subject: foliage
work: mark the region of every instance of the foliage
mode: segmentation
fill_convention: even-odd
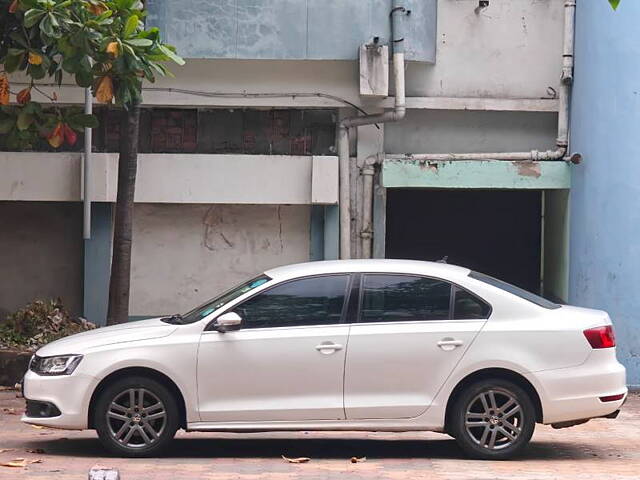
[[[8,315],[4,322],[0,323],[0,346],[34,349],[47,343],[69,335],[96,328],[95,325],[83,319],[73,319],[64,307],[60,299],[54,300],[36,300],[12,314]]]
[[[143,21],[146,14],[141,0],[0,0],[0,63],[4,67],[0,72],[0,104],[8,105],[11,93],[16,96],[17,106],[10,108],[3,107],[0,113],[0,134],[9,135],[15,148],[29,148],[38,136],[45,137],[52,147],[57,148],[65,142],[75,144],[75,130],[97,127],[97,118],[79,114],[67,119],[56,106],[53,112],[48,112],[31,99],[32,91],[40,93],[55,105],[56,96],[47,94],[36,82],[46,78],[61,86],[64,77],[72,77],[78,86],[91,89],[97,100],[104,103],[115,103],[126,108],[141,103],[142,80],[154,82],[157,75],[169,75],[164,62],[184,63],[172,46],[162,43],[159,30],[154,27],[146,29]],[[11,92],[7,74],[23,72],[29,79],[27,86],[18,92]]]
[[[609,0],[609,2],[613,9],[616,10],[620,3],[620,0]]]

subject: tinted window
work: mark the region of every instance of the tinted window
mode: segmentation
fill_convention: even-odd
[[[341,323],[341,317],[349,275],[332,275],[295,280],[274,287],[246,301],[233,310],[243,318],[243,328],[260,328],[314,325],[337,324]]]
[[[491,307],[476,296],[465,290],[455,287],[454,314],[453,318],[461,320],[468,319],[487,319],[491,311]]]
[[[413,276],[374,274],[364,275],[363,286],[363,303],[361,311],[361,322],[419,321],[424,320],[445,320],[449,318],[449,311],[451,288],[449,283],[439,280]]]
[[[469,273],[469,277],[470,277],[488,284],[524,299],[541,307],[549,309],[555,309],[560,308],[560,305],[547,300],[537,295],[518,287],[484,274],[473,271]]]

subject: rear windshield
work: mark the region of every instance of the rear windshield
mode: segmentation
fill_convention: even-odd
[[[469,277],[473,278],[505,291],[547,309],[556,309],[561,306],[544,298],[513,285],[484,274],[473,271],[469,273]]]

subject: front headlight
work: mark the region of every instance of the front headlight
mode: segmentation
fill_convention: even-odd
[[[53,376],[54,375],[71,375],[82,359],[83,355],[66,355],[46,357],[39,357],[35,354],[31,360],[29,368],[30,370],[39,375]]]

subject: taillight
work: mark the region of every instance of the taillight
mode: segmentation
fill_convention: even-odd
[[[613,328],[610,324],[606,326],[598,327],[585,330],[584,334],[592,348],[596,349],[609,348],[615,347],[616,343]]]

